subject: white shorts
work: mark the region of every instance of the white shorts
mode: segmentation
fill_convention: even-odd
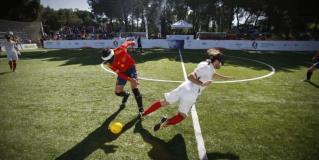
[[[16,52],[7,52],[7,58],[9,61],[18,60],[18,56]]]
[[[172,104],[178,101],[179,101],[179,106],[178,111],[187,115],[190,110],[192,106],[196,101],[198,96],[198,92],[193,91],[187,84],[183,83],[177,88],[170,92],[164,94],[165,100],[170,104]]]

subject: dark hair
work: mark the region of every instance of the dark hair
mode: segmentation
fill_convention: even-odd
[[[10,39],[10,35],[7,34],[3,37],[5,37],[5,39],[9,40]]]
[[[224,57],[222,53],[221,53],[214,55],[210,55],[209,58],[211,61],[211,62],[215,62],[213,61],[217,60],[222,63],[223,66],[224,64]]]
[[[102,57],[101,55],[102,58],[107,57],[111,54],[112,50],[111,52],[111,49],[107,48],[103,50],[102,53]],[[114,60],[114,56],[112,56],[109,60],[105,60],[106,63],[112,63]]]

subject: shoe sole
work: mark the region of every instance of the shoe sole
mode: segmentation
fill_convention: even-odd
[[[156,124],[153,128],[154,131],[157,131],[162,128],[163,123],[167,121],[167,118],[162,118],[160,122]],[[154,129],[157,128],[158,125],[159,127],[158,129]]]

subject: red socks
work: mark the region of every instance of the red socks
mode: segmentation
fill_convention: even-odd
[[[15,72],[16,68],[17,65],[15,60],[11,62],[13,62],[13,66],[12,69],[13,67],[13,72]]]
[[[175,115],[175,116],[170,118],[166,121],[166,125],[174,125],[182,121],[184,118],[181,114],[179,114]]]
[[[10,67],[10,70],[14,72],[16,69],[16,67],[17,65],[15,60],[11,61],[8,62],[8,63]]]
[[[161,103],[158,99],[158,101],[156,101],[148,108],[144,111],[143,116],[145,116],[155,111],[161,107]]]
[[[156,101],[148,108],[144,111],[143,116],[145,116],[155,111],[161,107],[161,103],[159,99],[158,101]],[[185,118],[179,113],[173,117],[169,118],[166,122],[166,125],[174,125],[182,121]]]
[[[10,67],[11,72],[12,71],[13,65],[12,61],[9,61],[8,63]]]

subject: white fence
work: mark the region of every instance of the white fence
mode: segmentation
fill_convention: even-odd
[[[17,46],[19,50],[36,49],[38,48],[37,45],[38,44],[33,43],[31,44],[18,44]],[[2,45],[1,47],[1,50],[4,51],[5,51],[5,49]]]
[[[217,47],[224,48],[231,50],[263,50],[284,51],[312,51],[319,50],[319,41],[266,41],[236,40],[185,40],[184,49],[205,49]],[[114,40],[52,40],[44,41],[44,47],[47,48],[115,48],[120,44],[124,42],[124,39],[116,39]],[[143,48],[169,48],[169,40],[163,39],[142,39],[142,44]]]

